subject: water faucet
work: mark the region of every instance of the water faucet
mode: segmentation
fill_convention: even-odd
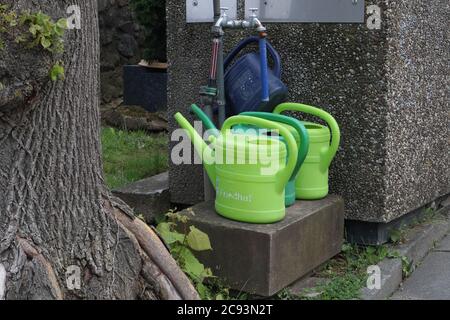
[[[250,28],[254,28],[260,33],[266,32],[266,29],[261,22],[258,17],[257,11],[260,9],[256,8],[250,8],[251,14],[248,20],[233,20],[228,18],[227,12],[229,8],[225,7],[221,7],[221,15],[214,26],[215,33],[224,28],[230,28],[232,29],[241,28],[245,29]]]
[[[227,7],[221,7],[220,10],[221,10],[221,14],[219,18],[216,22],[215,27],[217,28],[221,28],[227,25],[229,19],[228,18],[227,11],[230,9]]]
[[[256,28],[257,31],[260,32],[264,32],[267,30],[263,25],[259,19],[257,14],[259,9],[257,8],[251,8],[249,9],[251,12],[250,19],[250,23],[251,27]]]

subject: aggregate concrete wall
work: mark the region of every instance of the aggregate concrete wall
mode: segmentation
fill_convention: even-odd
[[[366,5],[377,4],[382,10],[381,30],[369,30],[365,24],[268,24],[270,40],[281,55],[284,65],[283,79],[290,88],[289,100],[319,106],[333,114],[341,126],[343,136],[340,151],[331,168],[331,192],[342,195],[346,199],[346,218],[374,222],[388,222],[450,192],[449,117],[448,93],[450,88],[447,63],[449,48],[447,18],[449,14],[449,2],[445,0],[432,1],[408,0],[390,1],[389,0],[366,1]],[[181,110],[191,121],[188,111],[190,103],[198,101],[198,88],[206,82],[210,51],[210,24],[185,24],[185,1],[168,0],[168,6],[169,110],[170,126],[173,131],[177,126],[171,115]],[[200,166],[184,165],[180,166],[170,165],[170,183],[172,202],[192,205],[203,199],[202,170]],[[249,34],[245,31],[230,31],[226,37],[226,51],[230,50],[242,37]],[[239,14],[243,17],[243,1],[239,0]]]

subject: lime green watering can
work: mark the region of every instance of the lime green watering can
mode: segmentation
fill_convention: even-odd
[[[284,103],[275,108],[274,113],[279,114],[288,111],[294,111],[309,114],[317,117],[323,120],[328,124],[329,128],[315,123],[303,122],[308,132],[310,144],[309,151],[305,161],[299,172],[296,182],[296,199],[313,200],[321,199],[327,196],[329,192],[329,167],[338,150],[340,142],[340,130],[337,122],[330,114],[318,108],[302,104],[292,103]]]
[[[296,119],[289,117],[281,115],[271,113],[261,112],[245,112],[240,115],[247,116],[256,117],[275,122],[285,124],[287,129],[289,130],[296,140],[299,152],[298,155],[297,164],[293,174],[290,179],[286,187],[285,196],[285,201],[286,207],[292,206],[295,202],[296,198],[296,188],[295,184],[300,170],[305,160],[309,150],[309,136],[307,130],[302,122]],[[282,137],[278,137],[283,141],[284,141]]]
[[[240,114],[242,115],[250,116],[285,124],[296,140],[298,147],[298,158],[296,167],[286,187],[285,194],[285,203],[286,207],[292,206],[295,202],[296,198],[296,194],[295,183],[300,169],[308,153],[309,147],[309,139],[307,130],[299,120],[289,117],[272,113],[260,112],[248,112]],[[208,130],[210,130],[213,136],[218,136],[220,132],[211,120],[197,105],[192,104],[191,109],[203,123]],[[233,134],[257,134],[257,128],[253,126],[251,127],[247,125],[239,125],[233,127]],[[278,136],[283,142],[283,138]]]
[[[297,165],[298,150],[296,142],[289,130],[277,123],[257,118],[245,116],[237,116],[229,118],[224,124],[220,135],[213,139],[212,148],[205,143],[200,136],[187,120],[180,113],[176,113],[175,118],[181,127],[186,130],[197,152],[203,156],[205,169],[216,191],[215,207],[218,214],[230,219],[243,222],[263,224],[278,222],[284,219],[286,213],[285,206],[285,188]],[[232,134],[231,128],[240,125],[246,125],[279,131],[285,142],[265,136]]]

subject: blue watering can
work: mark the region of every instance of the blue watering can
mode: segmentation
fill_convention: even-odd
[[[278,53],[268,41],[267,43],[267,50],[274,63],[273,69],[268,70],[269,97],[268,101],[262,102],[261,99],[263,87],[263,79],[261,79],[261,55],[256,52],[247,53],[231,65],[232,62],[241,51],[251,44],[260,42],[260,38],[254,36],[243,40],[238,45],[227,57],[224,62],[225,74],[225,81],[226,103],[227,116],[233,116],[248,111],[257,111],[272,112],[275,107],[286,100],[288,92],[286,85],[280,80],[282,71],[281,64],[281,59]]]

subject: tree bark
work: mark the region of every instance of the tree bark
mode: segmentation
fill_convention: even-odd
[[[55,19],[67,16],[66,10],[71,5],[78,5],[81,10],[81,30],[67,30],[65,37],[65,53],[60,57],[64,64],[66,80],[54,82],[48,80],[48,73],[53,57],[39,49],[25,49],[8,38],[5,51],[0,52],[0,81],[5,87],[0,93],[0,299],[198,299],[197,293],[153,231],[134,216],[129,208],[111,195],[104,184],[101,161],[99,99],[99,38],[96,0],[51,0],[47,1],[1,0],[17,10],[30,9],[34,12],[41,10]],[[81,285],[79,289],[68,285],[68,271],[74,267],[81,271]]]

